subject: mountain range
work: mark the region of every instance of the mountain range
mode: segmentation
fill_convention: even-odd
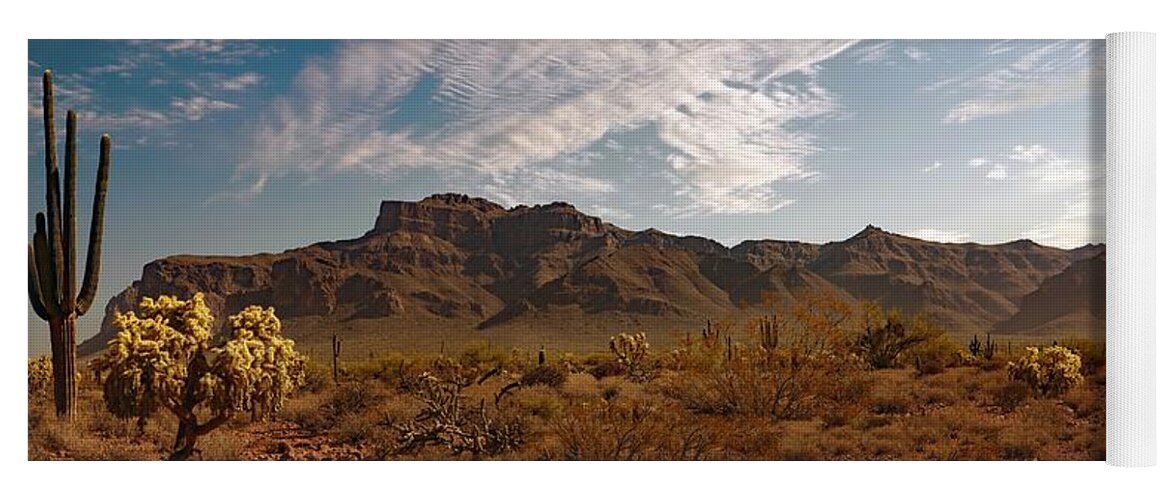
[[[202,291],[218,319],[251,303],[274,307],[282,318],[314,318],[334,325],[362,319],[389,324],[408,322],[423,335],[429,325],[463,325],[484,333],[550,320],[567,331],[619,317],[638,319],[645,329],[657,325],[702,324],[706,320],[760,309],[769,300],[789,301],[808,293],[833,294],[850,304],[872,301],[913,314],[923,313],[955,334],[1100,335],[1105,331],[1105,246],[1093,244],[1067,251],[1023,240],[994,245],[932,242],[867,227],[847,240],[822,244],[750,239],[730,248],[704,237],[672,235],[652,229],[632,232],[586,214],[565,203],[507,208],[487,200],[458,194],[438,194],[417,202],[383,201],[373,228],[358,239],[319,243],[278,253],[246,256],[171,256],[145,264],[141,277],[107,303],[100,333],[79,346],[83,354],[100,350],[115,332],[114,313],[131,310],[141,297],[169,294],[187,297]]]

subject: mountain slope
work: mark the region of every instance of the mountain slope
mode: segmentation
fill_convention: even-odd
[[[1070,335],[1084,331],[1104,333],[1106,317],[1106,253],[1103,251],[1094,257],[1076,262],[1060,273],[1045,280],[1038,289],[1024,297],[1016,314],[995,326],[993,330],[999,333],[1058,336]]]

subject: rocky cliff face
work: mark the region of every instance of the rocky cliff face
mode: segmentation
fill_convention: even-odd
[[[282,317],[316,316],[339,322],[360,318],[408,319],[420,325],[431,319],[456,319],[490,330],[552,311],[571,309],[585,316],[617,313],[704,319],[751,309],[768,300],[790,301],[806,293],[837,294],[848,302],[872,300],[909,312],[929,314],[950,328],[964,333],[987,330],[996,322],[1019,312],[1018,302],[1078,260],[1102,253],[1099,246],[1066,251],[1023,241],[1000,245],[944,244],[914,239],[869,227],[848,240],[822,245],[771,240],[747,241],[731,248],[698,236],[681,237],[653,230],[634,232],[621,229],[563,203],[507,208],[483,199],[445,193],[414,202],[383,201],[373,228],[358,239],[320,243],[279,253],[239,257],[174,256],[147,263],[141,278],[108,302],[101,333],[80,346],[83,353],[98,351],[114,333],[113,314],[130,310],[141,297],[168,294],[186,297],[202,291],[219,319],[249,304],[274,306]],[[1104,281],[1091,276],[1068,285],[1104,291]]]

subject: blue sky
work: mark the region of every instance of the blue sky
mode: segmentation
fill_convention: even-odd
[[[566,201],[623,227],[708,236],[728,245],[762,237],[820,242],[845,239],[868,224],[933,240],[996,243],[1024,238],[1067,248],[1103,241],[1104,44],[1101,40],[803,41],[29,41],[28,75],[29,177],[28,232],[32,233],[35,212],[45,209],[39,75],[47,67],[55,72],[59,117],[67,107],[80,111],[78,207],[88,215],[100,133],[109,132],[115,144],[107,210],[106,241],[98,303],[81,324],[82,338],[96,330],[105,302],[134,279],[149,260],[173,254],[239,254],[277,251],[318,241],[355,237],[372,226],[380,199],[417,199],[436,192],[464,192],[509,205]],[[47,351],[45,328],[30,310],[30,353]]]

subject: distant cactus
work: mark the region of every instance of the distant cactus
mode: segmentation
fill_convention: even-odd
[[[968,348],[973,357],[982,358],[986,360],[992,360],[998,350],[998,344],[992,340],[990,334],[986,334],[986,340],[982,343],[977,336],[973,336],[973,338],[970,342]]]
[[[100,152],[83,283],[79,292],[76,288],[76,189],[77,167],[76,142],[77,114],[71,110],[67,113],[63,190],[57,167],[56,132],[54,120],[54,97],[51,71],[45,70],[43,77],[43,113],[44,117],[47,213],[36,213],[36,229],[29,250],[28,294],[33,309],[39,317],[49,323],[53,373],[54,398],[57,416],[69,419],[74,414],[76,395],[76,320],[88,311],[96,295],[100,266],[105,202],[110,165],[111,137],[104,134],[100,140]]]
[[[611,337],[609,345],[611,351],[616,357],[618,362],[626,368],[629,376],[633,378],[637,378],[643,375],[644,362],[650,350],[650,346],[645,333],[640,332],[632,334],[624,333]]]
[[[341,348],[341,341],[336,334],[333,334],[331,341],[332,359],[332,377],[335,385],[339,384],[339,360]]]
[[[180,421],[171,459],[186,459],[194,453],[197,438],[227,422],[237,411],[250,412],[253,418],[263,418],[278,411],[292,392],[304,381],[305,358],[294,350],[294,341],[281,337],[281,325],[272,308],[248,307],[227,320],[232,332],[227,340],[213,347],[211,329],[214,319],[201,294],[196,294],[192,299],[184,301],[170,296],[143,299],[136,311],[116,316],[117,333],[105,352],[90,364],[103,386],[103,396],[107,409],[116,416],[139,419],[140,426],[160,408],[170,411]],[[212,417],[199,423],[203,409]]]
[[[761,347],[767,352],[771,352],[775,350],[779,347],[780,330],[780,324],[775,314],[770,317],[768,316],[761,317],[758,321],[758,333]]]

